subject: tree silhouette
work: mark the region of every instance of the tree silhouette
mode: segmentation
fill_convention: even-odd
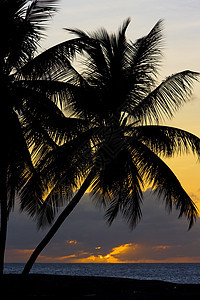
[[[55,148],[55,144],[44,129],[44,124],[49,127],[53,126],[52,120],[59,116],[59,122],[65,117],[57,107],[56,102],[61,98],[60,89],[55,81],[60,77],[55,73],[59,63],[57,59],[49,56],[44,60],[46,63],[42,70],[37,62],[39,60],[34,58],[41,39],[44,35],[44,31],[46,27],[46,23],[56,10],[57,0],[2,0],[0,3],[0,19],[1,35],[0,58],[1,113],[1,137],[2,143],[0,167],[0,188],[1,192],[0,197],[1,224],[0,235],[0,272],[3,273],[4,256],[6,240],[7,224],[10,211],[13,209],[16,196],[25,185],[34,172],[34,166],[39,162],[40,158],[51,150]],[[30,192],[41,199],[40,190],[36,184],[35,190]],[[52,86],[50,86],[49,79],[52,79]],[[31,151],[32,156],[31,158],[29,150]]]
[[[149,184],[153,191],[164,198],[167,210],[171,211],[173,207],[180,212],[179,217],[185,215],[189,222],[189,229],[193,225],[197,216],[197,208],[172,171],[161,158],[170,157],[179,154],[191,152],[200,157],[200,140],[197,136],[180,129],[161,125],[163,118],[172,118],[174,114],[189,98],[191,94],[193,81],[197,79],[199,74],[188,70],[169,76],[161,83],[157,84],[158,69],[160,65],[162,54],[162,30],[163,24],[160,20],[147,35],[133,43],[126,38],[126,31],[130,21],[128,18],[116,34],[109,34],[104,28],[91,34],[75,29],[67,30],[78,36],[55,47],[54,52],[61,57],[68,58],[70,62],[67,69],[65,86],[67,91],[68,113],[72,120],[81,121],[83,126],[73,135],[64,134],[65,130],[62,131],[59,147],[49,152],[37,167],[36,172],[46,188],[49,195],[44,197],[44,201],[41,207],[32,205],[25,208],[32,216],[36,215],[39,220],[39,226],[52,223],[59,208],[65,201],[69,203],[52,226],[48,233],[34,251],[26,265],[23,274],[28,273],[39,254],[48,243],[89,187],[99,203],[105,207],[107,220],[110,225],[120,211],[132,228],[136,226],[142,215],[141,207],[143,195],[142,188]],[[72,63],[76,57],[80,64],[76,70]],[[74,189],[78,189],[74,197],[70,200]],[[29,182],[30,187],[34,182],[34,175]],[[34,203],[30,198],[29,203]]]

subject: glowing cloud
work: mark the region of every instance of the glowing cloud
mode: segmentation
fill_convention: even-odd
[[[68,240],[67,239],[66,244],[72,245],[76,245],[78,242],[75,240]]]
[[[171,246],[165,245],[161,245],[153,247],[153,249],[158,250],[164,250],[172,248]]]
[[[111,252],[105,255],[97,254],[99,255],[93,255],[95,254],[90,255],[87,257],[81,258],[78,257],[72,260],[75,262],[82,263],[117,263],[126,262],[128,261],[123,261],[121,260],[121,256],[126,256],[126,253],[130,251],[135,251],[139,246],[139,245],[131,243],[127,243],[129,244],[124,244],[117,247],[113,248]],[[102,248],[101,247],[97,247],[94,249],[98,250]]]

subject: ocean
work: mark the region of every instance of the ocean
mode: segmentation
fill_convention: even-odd
[[[93,263],[95,264],[73,263],[36,263],[30,273],[52,274],[59,275],[86,276],[118,277],[119,278],[128,278],[144,280],[159,280],[171,282],[175,283],[200,284],[200,263],[155,263],[157,264],[149,263],[132,263],[114,264],[110,263],[106,264],[101,264]],[[22,272],[24,265],[23,263],[5,263],[5,273],[13,273],[18,274]]]

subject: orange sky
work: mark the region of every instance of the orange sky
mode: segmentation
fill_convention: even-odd
[[[112,249],[112,251],[106,254],[101,254],[101,247],[96,247],[98,251],[97,251],[96,255],[90,255],[86,252],[80,252],[79,255],[73,254],[59,257],[55,257],[40,255],[37,262],[48,263],[175,263],[195,263],[200,262],[200,255],[195,257],[189,256],[187,257],[178,255],[170,257],[159,259],[150,259],[147,257],[141,258],[141,253],[145,251],[145,254],[148,251],[157,253],[157,255],[163,254],[168,251],[172,248],[172,246],[166,245],[159,245],[152,247],[144,246],[139,244],[130,243],[126,244],[123,244],[119,246]],[[15,262],[26,262],[34,249],[13,249],[7,251],[7,262],[13,262],[13,258]],[[129,259],[131,254],[132,259]]]

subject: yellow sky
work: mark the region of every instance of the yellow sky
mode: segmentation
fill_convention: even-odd
[[[199,162],[197,156],[195,156],[191,155],[185,155],[181,157],[166,160],[167,164],[171,167],[179,179],[181,183],[186,190],[192,198],[197,204],[200,210],[200,159]],[[195,84],[194,93],[191,102],[187,103],[183,107],[176,115],[174,119],[167,123],[172,126],[180,128],[188,131],[200,137],[200,83]]]
[[[132,21],[127,31],[127,37],[133,41],[148,33],[159,19],[164,19],[165,26],[163,33],[165,39],[163,53],[163,62],[160,80],[174,73],[188,69],[200,72],[200,39],[199,35],[200,29],[200,4],[199,0],[176,0],[133,0],[95,0],[95,4],[93,0],[60,0],[60,12],[55,15],[47,33],[48,38],[42,42],[42,49],[45,49],[57,43],[73,37],[66,32],[63,28],[78,28],[88,31],[92,31],[103,26],[109,31],[116,31],[122,23],[127,17],[131,17]],[[180,180],[182,184],[190,195],[193,196],[194,201],[198,201],[200,206],[200,164],[196,164],[196,160],[191,156],[179,159],[167,160],[167,162]],[[166,125],[176,126],[200,136],[200,83],[196,83],[194,87],[194,92],[189,103],[185,104],[180,111],[176,114],[174,119],[170,121],[166,120]]]

